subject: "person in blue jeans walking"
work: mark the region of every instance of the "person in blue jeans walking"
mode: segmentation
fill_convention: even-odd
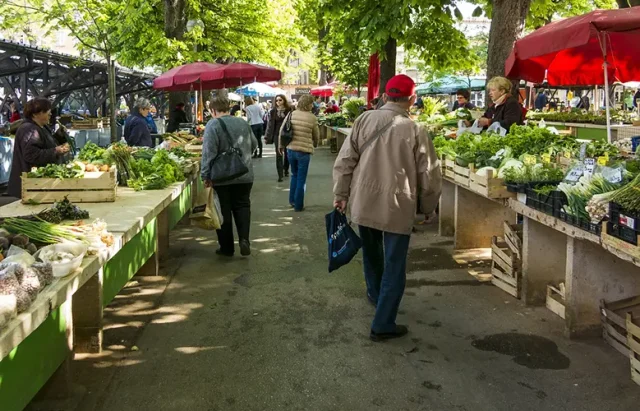
[[[319,139],[319,129],[316,116],[311,113],[313,106],[313,96],[309,95],[305,95],[300,98],[296,110],[291,113],[292,136],[292,140],[286,148],[291,169],[291,174],[289,200],[290,205],[295,211],[300,212],[304,210],[304,198],[308,171],[312,155]],[[280,140],[278,145],[281,155],[284,153],[285,148],[280,136]]]
[[[389,80],[386,86],[387,103],[379,109],[365,112],[356,119],[351,135],[343,145],[334,165],[334,207],[345,213],[348,202],[352,221],[358,225],[363,244],[363,258],[368,300],[377,308],[370,330],[370,339],[377,342],[406,335],[408,331],[407,326],[395,324],[398,310],[404,292],[406,280],[406,263],[418,199],[423,213],[432,219],[440,197],[442,178],[438,159],[432,141],[424,128],[411,120],[408,112],[416,99],[414,81],[406,75],[398,75]]]

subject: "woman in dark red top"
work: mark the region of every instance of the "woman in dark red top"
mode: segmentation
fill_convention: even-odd
[[[13,101],[10,105],[10,115],[9,122],[12,123],[16,121],[21,119],[20,113],[19,112],[16,107],[16,105]]]

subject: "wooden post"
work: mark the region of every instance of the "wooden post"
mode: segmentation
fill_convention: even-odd
[[[491,241],[493,236],[503,236],[503,227],[504,221],[516,222],[516,213],[502,203],[488,199],[465,188],[455,185],[456,198],[455,203],[455,220],[454,249],[491,248]]]
[[[454,236],[455,230],[455,213],[456,193],[455,184],[444,179],[443,178],[442,187],[442,192],[439,205],[439,236]]]
[[[588,241],[569,237],[567,243],[566,286],[566,328],[565,332],[569,338],[588,336],[595,336],[601,334],[600,303],[601,298],[606,301],[619,300],[630,297],[640,295],[640,278],[637,274],[638,267],[620,259],[607,251],[599,245]]]
[[[101,268],[98,272],[89,279],[72,297],[72,304],[74,335],[74,351],[80,353],[100,353],[102,349],[102,345],[103,335],[102,331],[103,313],[103,269]]]
[[[569,238],[565,234],[529,218],[525,216],[523,234],[523,263],[522,298],[527,305],[545,305],[548,284],[556,286],[565,280],[567,240]]]

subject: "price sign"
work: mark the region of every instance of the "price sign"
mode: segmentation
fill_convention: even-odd
[[[579,167],[575,167],[569,172],[565,178],[566,181],[573,182],[577,182],[583,174],[584,172],[583,168],[580,165]]]
[[[570,151],[565,151],[563,154],[564,157],[568,159],[571,159],[572,157],[572,155]]]
[[[551,163],[551,155],[549,153],[545,153],[541,155],[542,163],[547,164]]]
[[[608,162],[608,158],[604,156],[599,156],[597,160],[597,164],[602,166],[606,166]]]
[[[525,155],[524,158],[524,164],[529,165],[535,165],[537,162],[537,160],[535,156],[531,155]]]

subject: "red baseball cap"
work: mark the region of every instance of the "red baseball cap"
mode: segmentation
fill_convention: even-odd
[[[388,96],[396,98],[399,97],[409,97],[415,94],[415,83],[408,75],[400,74],[393,77],[387,82],[385,91]]]

